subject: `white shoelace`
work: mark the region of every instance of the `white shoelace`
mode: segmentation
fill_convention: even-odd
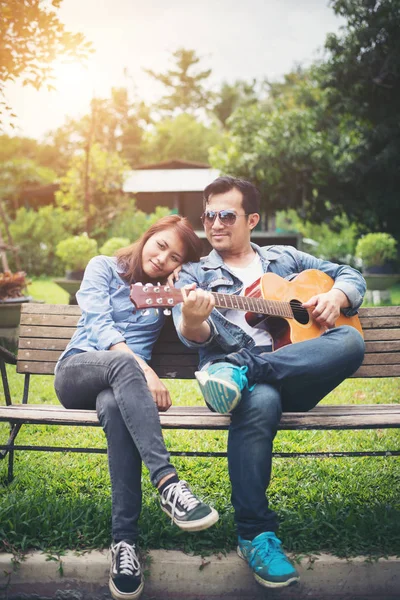
[[[122,541],[111,547],[113,559],[113,575],[117,575],[119,574],[131,576],[140,576],[140,564],[137,556],[135,547],[123,541]],[[119,558],[119,569],[117,569],[118,556]]]
[[[196,507],[201,502],[194,495],[190,490],[186,481],[181,480],[171,484],[165,488],[162,494],[164,501],[169,503],[172,507],[171,519],[172,521],[175,513],[177,501],[183,508],[189,511]],[[173,498],[171,502],[171,497]]]

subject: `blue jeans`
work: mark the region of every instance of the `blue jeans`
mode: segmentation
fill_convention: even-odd
[[[169,459],[169,455],[164,443],[157,409],[142,370],[133,355],[123,352],[101,351],[90,351],[68,356],[58,364],[55,377],[55,387],[58,398],[66,409],[96,409],[100,423],[105,431],[112,492],[112,534],[114,539],[136,541],[138,536],[138,520],[140,515],[142,498],[141,485],[142,460],[149,470],[152,483],[156,486],[165,475],[176,472]]]
[[[248,540],[265,531],[276,531],[278,527],[277,516],[269,507],[266,491],[270,481],[273,440],[276,434],[282,411],[304,412],[311,409],[346,378],[356,371],[363,361],[365,347],[363,339],[356,329],[346,326],[329,330],[318,338],[286,346],[274,352],[264,352],[262,348],[245,349],[227,355],[225,360],[238,366],[246,365],[249,385],[256,384],[253,391],[243,390],[241,401],[233,411],[228,441],[228,461],[232,490],[232,501],[239,535]]]

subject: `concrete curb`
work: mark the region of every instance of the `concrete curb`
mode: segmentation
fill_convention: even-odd
[[[252,600],[272,598],[304,600],[334,600],[359,599],[400,600],[400,558],[393,557],[370,562],[361,556],[347,561],[328,555],[319,555],[302,559],[298,567],[301,577],[301,583],[293,587],[279,590],[267,590],[256,583],[248,566],[233,551],[227,555],[213,555],[208,557],[190,556],[178,551],[155,550],[150,552],[147,560],[145,592],[142,599],[210,600],[218,598]],[[70,551],[58,559],[38,552],[29,555],[21,562],[15,563],[11,554],[0,554],[0,597],[8,600],[57,598],[57,600],[81,600],[110,598],[108,590],[109,559],[107,551],[94,551],[78,555]]]

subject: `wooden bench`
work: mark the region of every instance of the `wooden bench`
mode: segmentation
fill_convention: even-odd
[[[63,305],[27,304],[22,306],[17,359],[5,349],[0,350],[0,364],[6,405],[0,407],[0,421],[10,422],[10,435],[8,441],[0,446],[0,457],[4,459],[8,455],[8,480],[12,481],[14,451],[19,450],[105,452],[105,449],[15,445],[15,441],[22,424],[99,426],[96,412],[84,410],[66,410],[60,405],[28,404],[30,379],[32,375],[53,375],[57,359],[73,333],[80,314],[80,307]],[[329,430],[395,428],[400,428],[400,404],[330,405],[319,406],[307,413],[283,413],[280,425],[280,430]],[[366,342],[366,355],[363,364],[353,377],[365,378],[400,377],[400,306],[385,307],[361,308],[360,315]],[[192,379],[197,366],[197,353],[183,345],[178,338],[170,318],[162,331],[153,353],[152,366],[160,377],[171,379]],[[206,407],[191,407],[179,406],[160,414],[162,427],[168,429],[224,430],[229,427],[230,416],[210,412]],[[25,376],[22,401],[17,403],[11,396],[5,367],[6,363],[16,364],[17,372]],[[278,453],[274,456],[327,456],[400,455],[400,449],[390,449],[386,451],[373,452],[325,452],[303,453]],[[196,456],[224,456],[225,453],[198,452],[194,449],[189,452],[170,452],[175,455]]]

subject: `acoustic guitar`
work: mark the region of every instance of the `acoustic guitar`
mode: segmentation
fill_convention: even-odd
[[[311,316],[312,310],[303,308],[302,304],[310,299],[314,295],[327,292],[333,287],[334,281],[331,277],[319,270],[309,269],[300,273],[291,282],[273,273],[266,273],[245,290],[245,295],[225,294],[213,292],[216,308],[246,311],[246,319],[250,326],[265,328],[272,337],[274,350],[288,344],[307,340],[320,336],[326,329],[315,321]],[[136,285],[131,286],[130,298],[137,309],[147,308],[170,308],[183,301],[182,290],[173,288],[167,285],[152,286],[147,284],[143,287]],[[347,317],[341,313],[334,326],[348,325],[354,327],[362,334],[362,329],[358,316]]]

